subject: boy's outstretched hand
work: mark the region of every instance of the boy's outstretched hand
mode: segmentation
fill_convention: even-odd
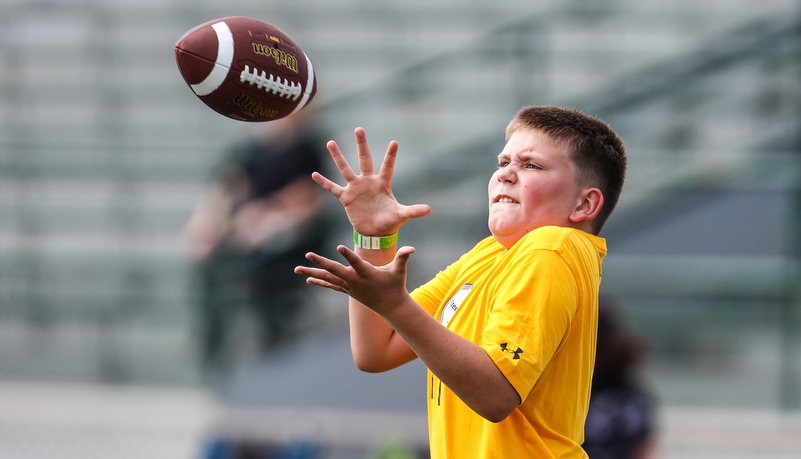
[[[296,267],[295,273],[307,276],[307,283],[331,289],[349,295],[349,319],[353,357],[358,367],[364,371],[385,371],[410,361],[418,356],[391,324],[411,330],[416,328],[420,321],[433,323],[441,328],[440,324],[414,302],[406,289],[406,275],[408,258],[415,250],[410,247],[393,246],[377,249],[337,247],[348,266],[312,253],[305,256],[318,267]],[[355,231],[366,236],[387,236],[395,233],[408,219],[421,217],[430,213],[429,206],[420,204],[409,206],[401,205],[392,193],[391,183],[398,147],[396,142],[390,142],[378,174],[374,173],[373,161],[363,128],[356,128],[355,133],[360,174],[355,173],[334,141],[328,142],[328,148],[336,166],[346,183],[342,187],[318,173],[313,173],[312,178],[341,202]],[[410,313],[418,315],[417,319],[399,323],[398,318],[408,317]]]
[[[316,171],[311,177],[340,201],[353,228],[359,233],[370,236],[381,236],[393,234],[409,219],[422,217],[429,214],[431,209],[428,205],[420,204],[408,206],[400,204],[394,196],[391,189],[391,181],[399,145],[394,141],[390,142],[378,173],[374,173],[373,161],[368,145],[364,129],[356,128],[355,133],[360,174],[355,173],[334,141],[329,141],[327,147],[339,171],[346,183],[345,186],[340,186]]]
[[[410,255],[415,251],[413,247],[405,246],[400,248],[391,263],[383,266],[375,266],[360,257],[352,250],[345,246],[341,245],[336,249],[345,259],[350,266],[346,266],[340,263],[313,253],[307,254],[306,258],[320,268],[315,268],[299,266],[295,269],[295,273],[307,276],[307,283],[331,289],[348,295],[383,316],[408,299],[409,297],[406,287],[406,269]]]

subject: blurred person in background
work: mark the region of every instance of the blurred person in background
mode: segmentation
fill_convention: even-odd
[[[585,442],[582,446],[591,459],[654,459],[654,401],[638,380],[637,371],[647,351],[645,340],[626,325],[621,310],[613,300],[607,297],[601,297],[599,307],[597,349],[589,409],[585,425]]]
[[[288,117],[256,125],[250,138],[234,146],[214,172],[212,183],[200,199],[187,223],[182,236],[185,251],[196,268],[196,275],[203,369],[212,376],[229,369],[238,351],[232,348],[242,333],[232,333],[236,318],[248,313],[258,321],[258,349],[264,353],[288,341],[293,335],[304,306],[300,289],[305,283],[293,273],[293,268],[307,252],[322,250],[329,226],[323,210],[325,194],[309,175],[322,167],[321,158],[326,155],[325,139],[316,126],[313,110],[305,110]]]

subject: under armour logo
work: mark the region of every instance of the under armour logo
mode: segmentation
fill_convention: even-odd
[[[523,351],[519,346],[516,351],[515,349],[514,351],[507,347],[509,343],[504,343],[500,344],[502,351],[513,354],[514,355],[513,359],[520,359],[520,355],[521,353],[522,355]]]

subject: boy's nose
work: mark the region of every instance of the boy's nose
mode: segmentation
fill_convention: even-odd
[[[516,175],[511,166],[508,166],[498,170],[497,177],[500,182],[509,182],[513,183],[516,179]]]

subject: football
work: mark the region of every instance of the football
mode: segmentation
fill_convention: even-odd
[[[229,17],[206,22],[187,31],[175,44],[175,56],[180,73],[195,95],[210,108],[227,117],[240,121],[259,122],[280,119],[303,109],[313,98],[317,89],[316,78],[311,61],[294,41],[285,33],[271,24],[247,17]]]

